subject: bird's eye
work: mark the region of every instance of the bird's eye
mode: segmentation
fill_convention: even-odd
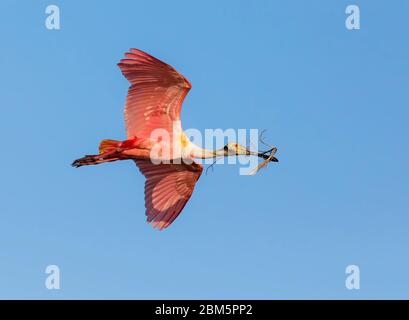
[[[224,150],[226,153],[229,149],[227,145],[225,147],[224,145]]]

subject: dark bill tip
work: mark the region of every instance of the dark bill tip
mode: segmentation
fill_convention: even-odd
[[[270,156],[268,154],[260,153],[257,155],[265,160],[269,159],[272,162],[279,162],[277,158],[273,156],[273,157],[270,158]]]

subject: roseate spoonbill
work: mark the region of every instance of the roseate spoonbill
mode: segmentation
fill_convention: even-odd
[[[131,49],[118,64],[123,74],[129,81],[131,85],[127,95],[124,115],[127,135],[127,139],[123,141],[111,140],[102,140],[99,146],[99,155],[88,155],[73,162],[72,166],[77,167],[91,165],[120,160],[130,159],[134,161],[145,178],[145,204],[147,219],[155,228],[162,229],[168,227],[176,218],[182,210],[191,196],[197,181],[202,173],[203,167],[192,160],[196,158],[212,158],[243,155],[260,157],[264,159],[263,165],[270,161],[278,162],[274,155],[277,149],[273,148],[264,152],[254,152],[236,143],[229,143],[223,148],[216,150],[203,149],[191,142],[184,133],[180,124],[180,113],[183,100],[191,88],[190,82],[182,75],[169,65],[138,49]],[[159,143],[170,148],[171,152],[165,154],[160,152],[153,156],[152,150]],[[161,139],[164,137],[153,138],[155,129],[164,129],[168,134],[168,139]],[[153,160],[171,160],[159,163]]]

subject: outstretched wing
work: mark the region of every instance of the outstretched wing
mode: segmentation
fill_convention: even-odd
[[[169,135],[172,140],[173,126],[174,121],[178,121],[180,127],[180,111],[184,99],[191,87],[190,82],[172,67],[165,63],[138,49],[131,49],[118,64],[123,74],[131,83],[126,101],[125,112],[125,120],[127,135],[129,137],[137,136],[143,138],[150,138],[152,130],[159,129],[166,129]]]
[[[189,165],[184,163],[180,164],[153,164],[149,159],[143,160],[135,160],[135,161],[141,172],[146,177],[145,188],[145,202],[147,221],[153,224],[155,228],[163,229],[170,225],[177,217],[184,207],[191,196],[195,185],[201,174],[203,169],[201,165],[194,162]]]

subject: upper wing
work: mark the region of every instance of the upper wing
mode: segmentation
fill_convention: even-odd
[[[201,165],[194,162],[190,165],[186,164],[155,164],[148,160],[135,160],[135,161],[141,172],[146,177],[145,188],[145,202],[147,221],[153,224],[154,227],[161,229],[165,228],[173,222],[182,210],[191,196],[195,185],[201,174],[203,169]]]
[[[164,129],[168,131],[170,139],[172,138],[173,126],[173,121],[180,121],[180,111],[184,99],[191,87],[190,82],[169,65],[161,61],[138,49],[131,49],[118,64],[123,74],[131,83],[126,101],[125,112],[125,119],[127,134],[128,137],[136,136],[143,138],[149,138],[153,129]]]

